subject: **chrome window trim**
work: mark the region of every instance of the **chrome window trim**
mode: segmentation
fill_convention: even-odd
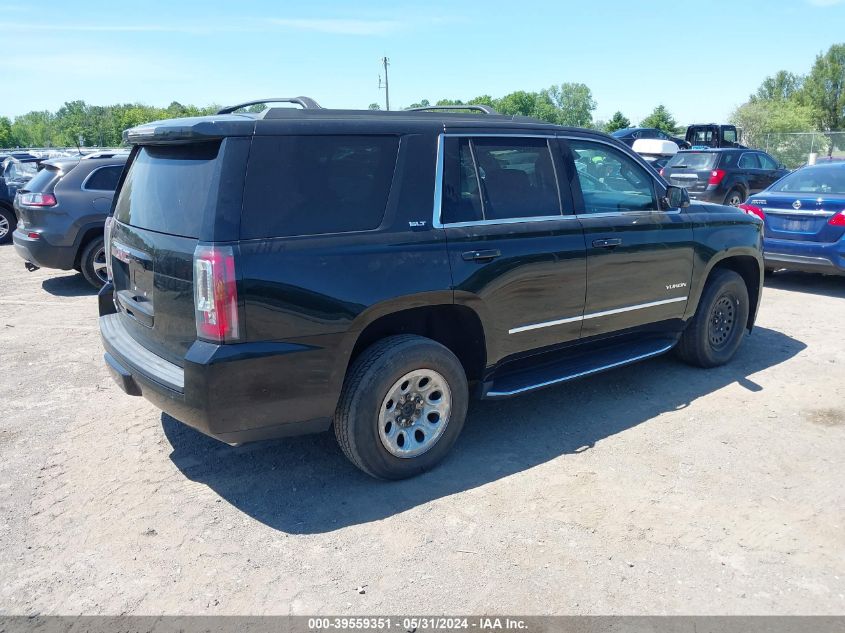
[[[435,173],[433,216],[432,226],[438,229],[533,222],[544,222],[557,220],[576,219],[575,213],[564,214],[559,179],[552,149],[549,140],[559,138],[554,134],[538,134],[509,132],[505,133],[445,133],[438,134],[437,155]],[[542,138],[547,140],[547,148],[551,154],[559,205],[561,211],[561,215],[523,217],[449,223],[441,223],[443,177],[445,158],[445,144],[444,139],[453,137],[462,138]],[[476,164],[476,176],[478,177]],[[473,159],[475,159],[473,148]]]
[[[124,165],[116,164],[114,165],[103,165],[96,168],[91,171],[85,178],[80,186],[80,190],[86,191],[98,192],[100,191],[107,192],[109,191],[114,192],[117,190],[103,189],[90,189],[86,186],[89,180],[99,171],[103,169],[110,168],[123,168]]]
[[[586,314],[582,316],[572,317],[543,322],[521,326],[509,329],[508,333],[513,334],[573,322],[586,320],[654,307],[688,300],[688,296],[676,297],[623,307]]]

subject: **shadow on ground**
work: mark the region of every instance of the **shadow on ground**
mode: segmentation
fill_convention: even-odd
[[[782,271],[771,275],[767,275],[765,282],[765,287],[790,291],[801,292],[837,298],[845,298],[845,276],[837,276],[787,271]]]
[[[689,367],[667,356],[505,401],[472,403],[465,428],[450,456],[435,470],[410,480],[387,483],[371,479],[346,462],[331,433],[230,447],[188,428],[166,414],[162,414],[163,429],[172,446],[171,460],[189,478],[207,485],[228,502],[272,528],[291,533],[321,533],[352,525],[378,520],[441,497],[468,490],[534,467],[565,454],[579,453],[603,439],[653,419],[661,413],[684,408],[698,398],[735,382],[755,392],[763,389],[751,379],[754,374],[790,359],[807,346],[779,332],[757,327],[731,363],[710,371]]]
[[[82,274],[78,273],[74,275],[59,275],[45,279],[42,283],[42,289],[55,296],[66,297],[86,296],[97,295],[97,290],[87,282]]]

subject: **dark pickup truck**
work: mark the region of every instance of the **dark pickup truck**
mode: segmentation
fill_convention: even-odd
[[[683,360],[707,368],[728,362],[755,321],[763,278],[761,220],[732,207],[691,203],[684,190],[668,184],[626,145],[604,134],[494,113],[486,106],[469,106],[466,113],[431,111],[372,112],[322,109],[311,98],[288,98],[304,108],[269,108],[258,114],[237,114],[229,107],[216,116],[156,122],[128,130],[123,137],[133,147],[106,230],[111,282],[100,293],[100,329],[111,374],[126,393],[145,397],[181,421],[229,444],[333,429],[344,452],[363,471],[380,478],[404,478],[431,468],[446,455],[461,431],[470,398],[507,398],[675,350]]]

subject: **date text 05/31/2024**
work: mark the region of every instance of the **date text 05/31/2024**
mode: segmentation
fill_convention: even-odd
[[[308,618],[308,629],[312,631],[339,630],[357,630],[388,631],[393,630],[416,631],[430,630],[435,631],[464,630],[487,631],[512,630],[526,630],[526,623],[523,619],[503,617],[432,617],[336,617]]]

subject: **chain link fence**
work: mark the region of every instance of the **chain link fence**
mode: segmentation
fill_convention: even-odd
[[[840,132],[776,133],[765,133],[757,135],[755,139],[749,139],[749,146],[762,148],[789,168],[794,169],[810,162],[812,157],[816,160],[823,160],[830,156],[845,160],[845,131]]]

